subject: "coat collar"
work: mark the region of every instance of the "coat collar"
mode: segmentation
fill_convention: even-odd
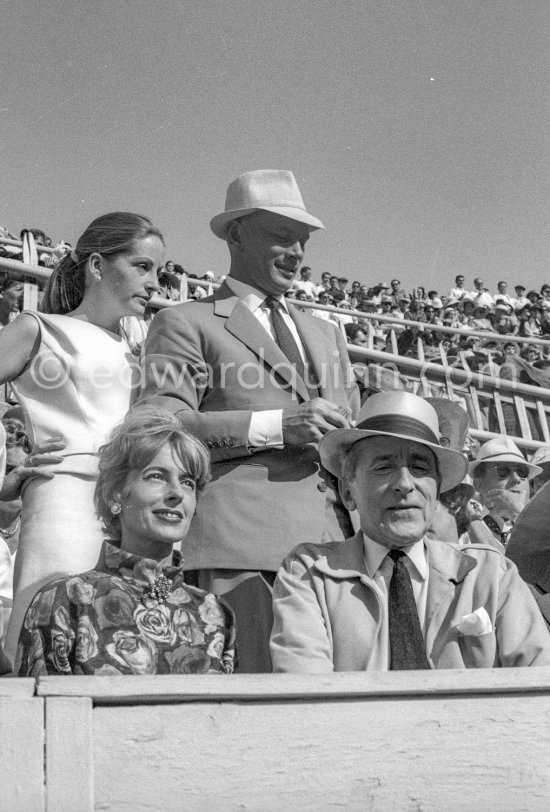
[[[355,535],[341,542],[327,544],[322,547],[320,556],[313,563],[313,567],[322,573],[334,579],[343,579],[369,577],[366,570],[364,559],[362,530],[359,530]]]
[[[214,314],[226,319],[225,329],[233,335],[253,352],[261,362],[276,370],[277,375],[294,388],[297,394],[304,400],[309,400],[310,396],[303,380],[298,376],[292,374],[290,369],[288,360],[276,344],[270,340],[266,341],[266,332],[256,318],[239,298],[231,289],[225,281],[214,295]],[[311,330],[306,329],[304,334],[302,327],[302,321],[297,321],[292,306],[289,311],[297,326],[308,357],[316,358],[316,353],[311,353],[311,347],[315,347],[315,338],[312,342]],[[319,373],[314,363],[315,374]]]
[[[445,542],[426,538],[425,543],[428,555],[430,592],[432,591],[432,582],[437,583],[440,590],[445,585],[444,591],[454,592],[454,587],[462,582],[466,576],[477,564],[476,559],[469,555],[466,548],[461,549]],[[352,577],[359,577],[367,575],[364,559],[362,531],[358,531],[355,535],[342,542],[326,545],[322,548],[322,553],[314,562],[313,566],[319,571],[336,579],[346,579]]]
[[[363,533],[359,530],[354,536],[334,544],[328,544],[321,548],[324,554],[316,560],[314,566],[320,571],[334,578],[348,578],[366,574],[365,564],[363,552]],[[430,580],[433,573],[437,573],[439,578],[450,583],[455,586],[463,581],[466,576],[477,564],[476,559],[469,555],[467,547],[460,548],[442,541],[426,538],[424,542],[428,553],[428,560],[430,567]]]
[[[429,567],[427,604],[426,609],[426,650],[430,661],[433,665],[439,633],[445,640],[448,633],[450,621],[445,622],[450,606],[459,594],[457,587],[462,583],[469,572],[478,565],[476,559],[468,553],[467,548],[460,548],[445,542],[426,538],[425,542]],[[326,545],[318,559],[314,561],[313,566],[316,570],[333,579],[343,580],[357,578],[367,587],[371,587],[373,581],[367,573],[364,561],[362,533],[360,531],[344,542]]]

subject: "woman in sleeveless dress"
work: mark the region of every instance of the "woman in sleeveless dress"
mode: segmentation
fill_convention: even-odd
[[[119,334],[119,319],[129,315],[142,317],[150,296],[158,289],[158,270],[163,266],[164,244],[162,234],[147,218],[129,213],[112,213],[95,219],[77,242],[76,248],[61,261],[48,281],[40,313],[26,311],[0,331],[0,381],[10,381],[25,414],[26,429],[34,449],[24,472],[22,521],[14,575],[14,604],[7,633],[6,652],[13,658],[26,609],[39,588],[55,578],[83,572],[96,566],[103,539],[100,522],[94,514],[93,495],[97,473],[97,451],[127,412],[139,383],[139,366],[129,347]]]

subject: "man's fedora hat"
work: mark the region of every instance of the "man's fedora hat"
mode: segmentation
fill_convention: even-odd
[[[469,470],[470,476],[475,477],[476,473],[480,466],[495,465],[510,463],[527,466],[529,470],[529,479],[533,478],[543,471],[540,467],[527,461],[515,443],[508,436],[498,436],[488,441],[481,446],[477,459],[469,464]]]
[[[228,224],[234,220],[260,210],[266,210],[306,224],[313,230],[324,229],[323,223],[307,212],[295,178],[292,172],[284,170],[266,170],[248,171],[235,179],[228,187],[224,212],[213,217],[210,223],[211,230],[218,238],[225,239]]]
[[[459,484],[467,473],[468,465],[466,457],[462,454],[449,448],[449,438],[440,437],[440,428],[437,414],[433,407],[419,396],[404,391],[381,392],[368,398],[357,419],[356,427],[349,429],[335,429],[328,432],[321,440],[319,446],[321,460],[326,469],[337,477],[341,477],[343,458],[355,443],[372,436],[387,436],[416,442],[428,447],[436,457],[441,478],[441,491],[445,492]]]

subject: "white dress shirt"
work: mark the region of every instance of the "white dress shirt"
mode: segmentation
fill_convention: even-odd
[[[253,412],[249,429],[248,444],[250,448],[283,448],[282,409]],[[266,331],[276,344],[276,339],[271,317],[271,312],[265,303],[266,294],[252,286],[228,276],[225,281],[231,290],[245,305]],[[307,364],[304,348],[295,324],[288,311],[288,307],[284,296],[277,297],[281,304],[281,314],[295,340],[303,361]]]
[[[388,606],[388,591],[394,567],[394,563],[388,555],[389,549],[383,545],[376,542],[363,533],[365,564],[368,575],[373,579],[375,589],[380,602],[381,610],[381,622],[380,629],[371,661],[375,669],[389,670],[390,664],[390,652]],[[410,576],[422,632],[425,638],[426,628],[426,609],[429,573],[424,540],[422,539],[402,549],[406,556],[403,560]]]

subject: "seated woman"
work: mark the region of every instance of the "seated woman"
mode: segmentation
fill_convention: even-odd
[[[48,674],[107,675],[233,672],[235,656],[235,633],[233,612],[219,597],[185,584],[180,553],[173,549],[183,541],[196,508],[197,497],[210,479],[209,453],[200,441],[182,429],[176,417],[157,408],[141,407],[130,413],[99,452],[99,476],[95,493],[96,509],[107,533],[97,568],[84,574],[55,580],[41,589],[29,606],[19,640],[15,671],[20,676],[36,676]]]

